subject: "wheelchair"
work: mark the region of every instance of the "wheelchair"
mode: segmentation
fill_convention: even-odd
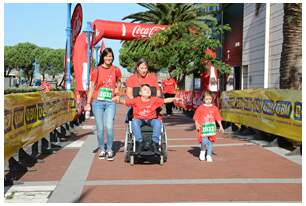
[[[165,126],[160,118],[162,124],[161,127],[161,134],[159,138],[159,149],[156,151],[154,151],[152,138],[153,128],[146,124],[141,127],[141,131],[143,139],[143,145],[140,151],[136,151],[136,140],[132,130],[132,120],[133,116],[132,109],[130,109],[127,114],[126,131],[124,149],[124,161],[129,163],[134,166],[136,158],[140,158],[145,159],[150,156],[158,157],[160,165],[163,165],[167,160],[167,137],[166,133]],[[133,88],[133,97],[139,96],[139,87],[135,87],[137,88]],[[156,87],[151,87],[152,96],[156,96]],[[158,107],[157,111],[158,113],[162,110]]]

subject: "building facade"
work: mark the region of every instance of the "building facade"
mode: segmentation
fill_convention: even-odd
[[[261,6],[257,6],[259,4],[252,3],[248,4],[244,4],[243,27],[243,35],[242,58],[242,89],[251,88],[259,88],[264,87],[264,78],[265,56],[265,31],[266,9],[265,4],[261,4]]]
[[[223,46],[223,61],[232,66],[234,71],[234,78],[235,84],[234,89],[263,88],[279,88],[280,70],[280,64],[283,40],[283,4],[281,3],[266,4],[258,3],[248,3],[244,4],[228,4],[224,9],[223,22],[230,24],[232,31],[224,33]],[[241,65],[239,62],[241,59]]]
[[[283,4],[279,3],[274,3],[276,4],[271,4],[270,26],[269,53],[269,88],[279,88],[280,86],[280,64],[282,48],[283,40],[283,17],[284,13],[283,8]]]

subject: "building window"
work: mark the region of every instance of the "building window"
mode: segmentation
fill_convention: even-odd
[[[249,88],[249,80],[248,75],[249,77],[248,70],[248,65],[244,65],[243,68],[242,74],[243,78],[242,85],[242,89],[246,89]]]

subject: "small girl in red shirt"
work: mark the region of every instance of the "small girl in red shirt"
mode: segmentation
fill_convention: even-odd
[[[164,103],[168,103],[181,100],[182,99],[174,97],[170,98],[164,98],[166,99],[151,96],[151,92],[150,85],[146,84],[142,84],[140,90],[140,96],[133,99],[123,99],[118,96],[114,97],[113,100],[118,103],[124,104],[133,108],[132,130],[136,140],[136,151],[140,152],[143,142],[142,144],[143,140],[140,127],[145,124],[150,125],[153,129],[152,139],[153,143],[154,150],[158,152],[159,146],[159,141],[161,130],[161,121],[157,116],[156,109],[163,105]]]
[[[210,92],[205,92],[203,100],[204,100],[204,104],[201,105],[197,108],[193,117],[194,121],[195,121],[196,129],[198,133],[198,141],[201,145],[201,150],[199,158],[201,161],[205,160],[205,155],[206,157],[206,161],[208,162],[212,162],[212,151],[213,143],[216,139],[216,126],[215,122],[218,121],[217,122],[220,127],[220,132],[224,133],[224,130],[221,123],[222,117],[221,119],[220,113],[217,107],[212,104],[212,93]]]

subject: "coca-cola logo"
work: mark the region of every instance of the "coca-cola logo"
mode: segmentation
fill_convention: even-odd
[[[142,27],[139,25],[138,25],[134,27],[132,32],[132,36],[138,38],[145,38],[149,37],[149,38],[153,36],[153,34],[161,30],[163,30],[166,28],[164,27],[158,26],[154,26],[150,28],[146,28]]]

